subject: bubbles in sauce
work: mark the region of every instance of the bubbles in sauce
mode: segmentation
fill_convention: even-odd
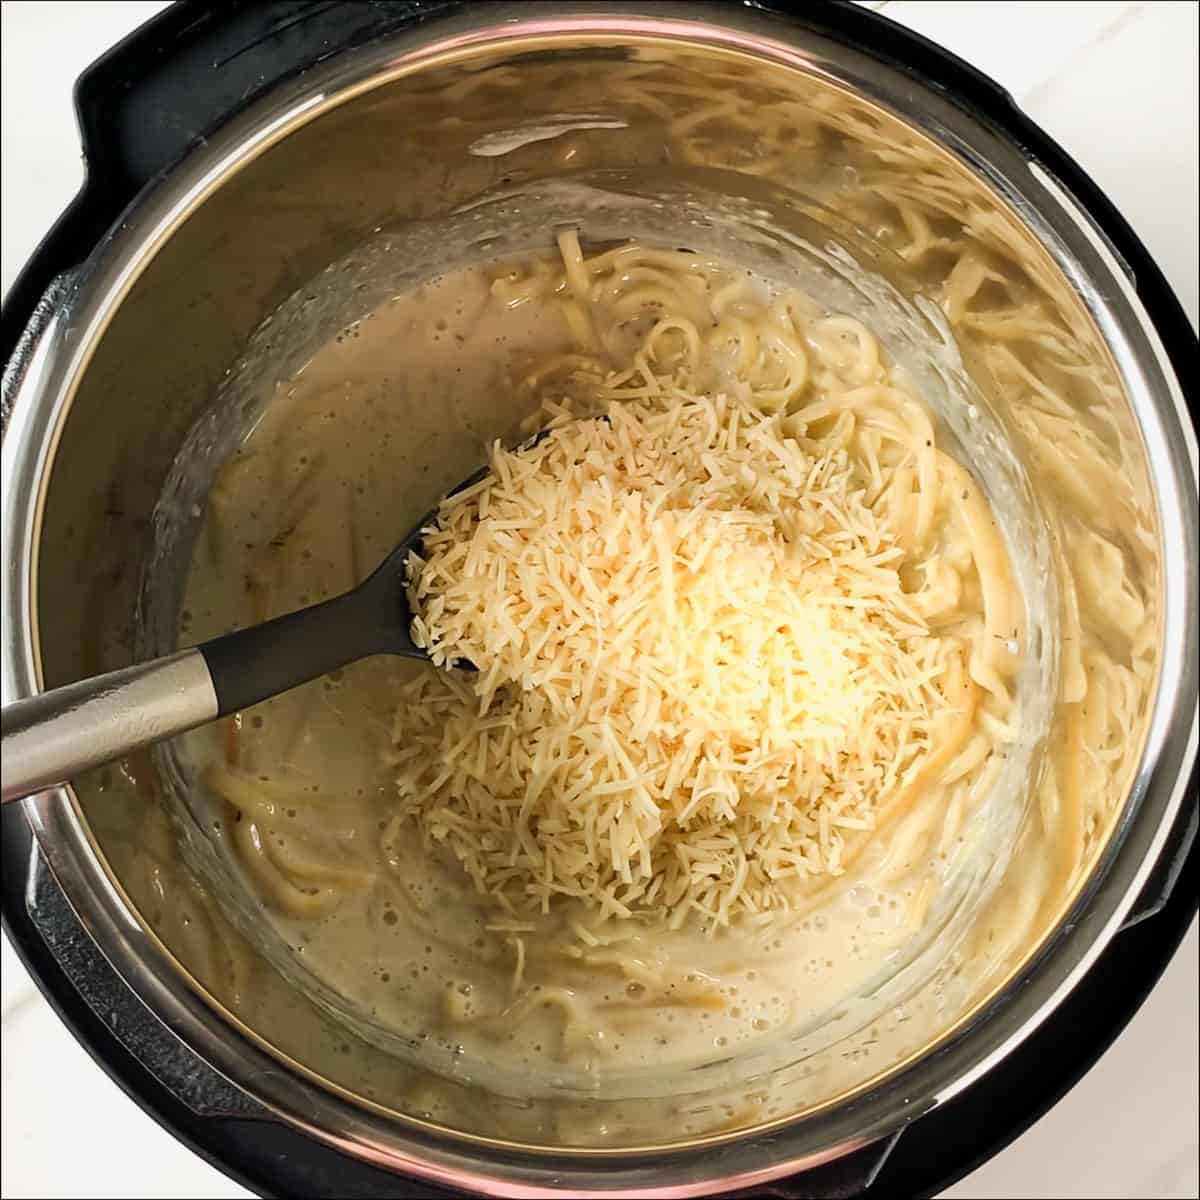
[[[912,887],[864,879],[834,890],[816,912],[717,934],[631,930],[609,955],[590,949],[548,956],[486,908],[457,869],[413,843],[412,830],[392,830],[386,751],[395,688],[414,668],[400,660],[375,658],[258,706],[241,721],[235,746],[218,731],[190,734],[187,751],[196,765],[225,761],[261,776],[272,808],[259,822],[270,830],[271,870],[320,861],[309,895],[318,900],[332,886],[337,901],[297,916],[269,907],[269,917],[313,974],[379,1027],[399,1036],[427,1039],[475,1063],[561,1072],[655,1068],[721,1059],[736,1048],[819,1022],[893,972],[907,954]],[[345,329],[315,355],[298,377],[277,384],[252,435],[219,478],[204,515],[180,619],[180,633],[195,641],[347,589],[363,578],[446,490],[478,468],[492,439],[513,440],[528,407],[511,384],[525,362],[569,349],[572,340],[557,303],[492,303],[489,270],[474,269],[435,277]],[[232,844],[228,830],[214,826],[214,835]]]

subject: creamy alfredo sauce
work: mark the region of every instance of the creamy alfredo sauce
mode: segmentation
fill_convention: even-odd
[[[930,915],[966,863],[987,824],[965,820],[987,789],[981,783],[952,801],[936,788],[807,910],[710,934],[698,929],[668,934],[633,921],[581,947],[557,916],[532,931],[484,906],[458,867],[424,851],[414,827],[393,827],[394,786],[385,760],[398,687],[419,666],[383,657],[349,667],[190,737],[186,751],[198,769],[231,765],[256,784],[233,805],[213,795],[213,834],[239,867],[299,962],[377,1029],[448,1048],[468,1061],[520,1072],[638,1072],[717,1060],[755,1040],[818,1029],[836,1013],[853,1029],[858,1001],[907,961],[931,936]],[[363,578],[445,491],[480,466],[490,439],[513,440],[532,407],[529,391],[516,386],[532,366],[576,346],[560,302],[536,291],[523,300],[493,281],[503,273],[493,266],[444,275],[404,293],[325,344],[299,374],[278,385],[252,435],[219,476],[203,517],[180,619],[180,641],[193,642],[336,594]],[[819,375],[836,378],[846,347],[812,340],[807,347]],[[768,283],[730,271],[753,296],[769,297]]]

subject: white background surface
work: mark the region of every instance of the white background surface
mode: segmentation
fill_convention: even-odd
[[[1192,321],[1197,322],[1197,5],[1189,0],[1159,0],[1155,3],[962,2],[891,0],[885,12],[953,50],[1006,86],[1022,106],[1078,159],[1130,220],[1174,285]],[[1194,924],[1180,952],[1140,1014],[1080,1086],[1014,1144],[946,1194],[956,1198],[1079,1197],[1185,1198],[1200,1195],[1198,1135],[1197,930]],[[2,1197],[233,1197],[247,1194],[173,1140],[117,1089],[61,1026],[5,942],[3,946]],[[4,292],[80,182],[82,170],[71,102],[71,84],[90,61],[162,6],[143,2],[47,3],[11,0],[0,5],[2,28],[2,253],[0,287]]]

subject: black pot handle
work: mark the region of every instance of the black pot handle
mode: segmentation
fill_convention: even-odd
[[[125,204],[142,185],[175,162],[196,142],[277,83],[335,55],[402,27],[411,28],[428,18],[459,6],[459,0],[374,0],[350,4],[327,0],[237,0],[220,4],[207,0],[180,0],[90,65],[76,84],[76,106],[87,160],[98,165],[106,186]]]
[[[8,362],[34,309],[55,276],[82,263],[141,189],[180,159],[187,150],[278,83],[334,56],[387,34],[486,0],[178,0],[93,62],[75,84],[75,104],[86,170],[83,186],[9,290],[0,322],[0,362]],[[941,80],[948,71],[955,78],[946,85],[979,98],[981,107],[1014,107],[1006,93],[985,76],[921,38],[846,0],[807,8],[800,16],[788,0],[751,0],[758,10],[843,41],[864,41],[888,48],[906,69]]]
[[[0,363],[9,361],[38,302],[56,276],[83,262],[142,188],[178,162],[194,145],[281,81],[331,57],[403,27],[408,28],[462,6],[464,0],[366,0],[360,4],[330,0],[178,0],[104,54],[82,74],[75,85],[75,104],[86,171],[84,184],[6,295],[0,331]]]

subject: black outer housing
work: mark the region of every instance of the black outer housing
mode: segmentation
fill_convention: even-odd
[[[76,84],[76,104],[87,171],[84,185],[13,284],[0,319],[0,362],[8,361],[42,294],[55,276],[85,260],[137,194],[179,160],[199,138],[280,82],[319,62],[391,32],[467,6],[462,0],[377,0],[348,4],[317,0],[180,0],[93,63]],[[879,1154],[861,1154],[746,1194],[769,1198],[933,1196],[997,1153],[1051,1108],[1090,1068],[1129,1022],[1158,980],[1200,908],[1200,843],[1176,837],[1154,875],[1178,875],[1167,901],[1149,918],[1122,931],[1048,1021],[980,1081],[906,1129],[879,1166]],[[254,1117],[198,1115],[141,1064],[83,998],[26,911],[24,891],[30,869],[31,833],[15,805],[0,812],[3,927],[51,1005],[91,1055],[141,1108],[212,1165],[262,1196],[450,1197],[452,1192],[368,1166],[274,1121]],[[1059,146],[1025,116],[1003,89],[956,57],[873,12],[840,1],[792,7],[782,0],[753,3],[752,8],[869,52],[944,93],[979,119],[998,128],[1050,171],[1081,202],[1128,267],[1188,399],[1195,426],[1198,352],[1195,334],[1171,289],[1139,240],[1100,189]],[[1179,827],[1195,826],[1199,774],[1193,765]],[[93,970],[112,972],[96,953]]]

